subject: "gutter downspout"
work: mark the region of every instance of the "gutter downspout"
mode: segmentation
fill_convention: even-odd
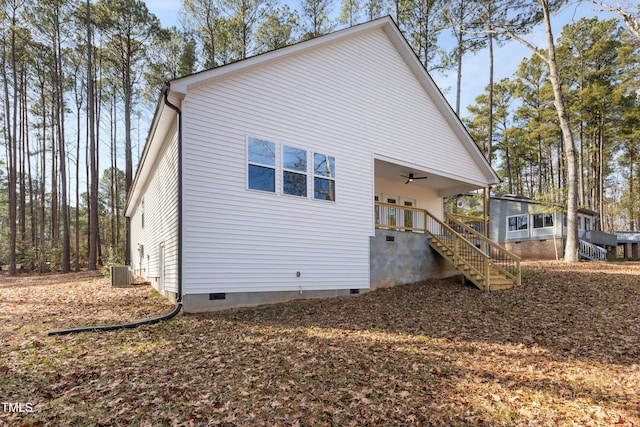
[[[177,170],[178,178],[178,252],[177,274],[178,278],[178,293],[176,303],[182,303],[183,290],[182,287],[182,265],[183,261],[182,240],[182,209],[183,205],[182,200],[182,173],[183,169],[182,160],[182,135],[183,131],[182,122],[182,112],[180,108],[169,101],[168,96],[170,89],[170,82],[166,82],[163,92],[164,104],[176,112],[178,117],[178,138],[177,142],[178,146],[178,172]]]
[[[176,106],[168,101],[168,93],[170,89],[170,83],[167,81],[163,94],[164,101],[166,105],[177,113],[178,119],[178,267],[178,294],[176,298],[176,305],[171,313],[160,317],[133,323],[114,325],[87,327],[52,331],[48,332],[48,336],[62,335],[85,332],[113,331],[114,330],[134,328],[144,325],[153,324],[166,320],[170,320],[178,314],[182,307],[182,113],[179,107]]]

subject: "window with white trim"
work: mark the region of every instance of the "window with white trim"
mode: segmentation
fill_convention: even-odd
[[[553,216],[552,212],[547,214],[534,214],[533,217],[533,228],[538,228],[553,227],[554,223],[553,222]]]
[[[335,201],[335,158],[324,154],[314,153],[314,197],[315,199]]]
[[[307,151],[305,150],[283,145],[282,158],[282,190],[283,194],[303,197],[307,197]]]
[[[254,138],[249,138],[247,143],[248,157],[248,187],[249,189],[275,193],[276,159],[276,145],[275,143]]]
[[[528,228],[528,215],[521,215],[511,216],[507,217],[508,231],[512,231],[527,230]]]

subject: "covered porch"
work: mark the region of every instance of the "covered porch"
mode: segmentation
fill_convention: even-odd
[[[426,210],[442,221],[444,217],[444,198],[488,187],[485,182],[473,182],[460,176],[442,171],[435,170],[418,164],[382,156],[376,154],[374,162],[374,201],[382,205],[386,204],[410,208],[417,208]],[[391,226],[410,231],[413,227],[412,219],[419,222],[419,218],[394,216],[395,211],[391,210],[389,220],[396,223]],[[386,216],[376,217],[382,221]]]
[[[374,201],[375,233],[371,245],[371,284],[373,288],[461,274],[481,289],[492,290],[513,286],[520,283],[519,258],[452,216],[445,214],[443,201],[444,197],[483,188],[472,183],[464,182],[454,177],[447,177],[407,163],[375,159],[375,192]]]

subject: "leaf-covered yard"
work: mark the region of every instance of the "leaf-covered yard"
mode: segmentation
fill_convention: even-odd
[[[558,262],[526,263],[522,288],[488,294],[462,284],[459,278],[434,281],[335,299],[300,301],[278,305],[193,316],[179,316],[167,322],[131,330],[46,337],[49,330],[80,326],[131,322],[169,312],[173,306],[146,286],[131,288],[111,288],[106,279],[88,277],[87,272],[65,276],[0,277],[1,354],[0,365],[0,424],[19,425],[478,425],[640,426],[640,265],[632,263],[581,263],[573,266]]]

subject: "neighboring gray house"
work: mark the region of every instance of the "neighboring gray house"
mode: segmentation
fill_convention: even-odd
[[[620,258],[636,260],[640,259],[640,231],[617,231],[618,249],[618,258]]]
[[[509,195],[499,197],[494,195],[490,200],[489,231],[489,238],[497,242],[523,259],[559,259],[563,257],[566,234],[566,217],[561,205],[537,201],[528,198]],[[586,209],[578,209],[580,247],[581,255],[588,259],[604,259],[615,256],[618,242],[615,235],[592,230],[596,220],[596,212]]]
[[[430,248],[426,238],[426,210],[433,225],[443,218],[443,197],[495,185],[499,180],[390,17],[386,17],[305,42],[171,81],[158,104],[126,207],[126,215],[131,221],[132,268],[170,299],[181,300],[187,313],[302,298],[347,294],[456,272]],[[408,262],[406,267],[384,268],[389,259]]]

